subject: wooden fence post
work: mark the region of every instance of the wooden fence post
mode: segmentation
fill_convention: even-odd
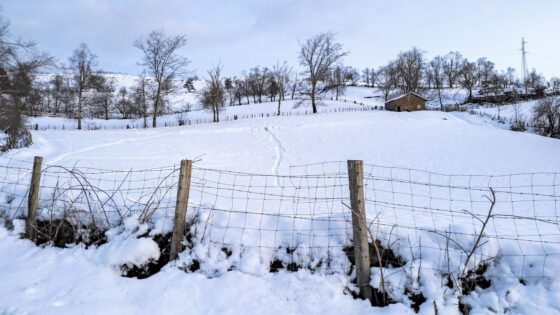
[[[179,252],[183,249],[181,242],[185,233],[186,223],[186,217],[189,195],[191,178],[192,164],[192,160],[182,160],[181,162],[179,178],[178,182],[176,206],[175,210],[170,252],[170,260],[173,260],[177,258]]]
[[[26,226],[26,235],[28,239],[33,240],[35,239],[36,217],[36,212],[38,203],[41,178],[41,171],[42,167],[43,157],[39,156],[35,156],[34,161],[32,174],[28,196],[28,210]]]
[[[367,229],[365,211],[365,202],[363,186],[363,161],[359,160],[347,160],[348,167],[349,185],[351,203],[354,247],[354,256],[357,273],[357,284],[360,290],[360,294],[362,298],[372,301],[372,292],[370,284],[370,260]]]

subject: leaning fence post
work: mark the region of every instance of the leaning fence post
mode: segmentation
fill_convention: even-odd
[[[188,203],[191,177],[192,161],[190,160],[182,160],[181,162],[177,193],[177,197],[171,242],[170,255],[170,260],[176,259],[179,253],[182,249],[181,241],[182,241],[185,231],[187,207]]]
[[[28,212],[26,226],[26,235],[28,239],[34,240],[35,238],[36,216],[36,212],[38,203],[40,183],[41,179],[41,171],[42,167],[43,157],[39,156],[35,156],[34,161],[32,174],[30,186],[28,196]]]
[[[354,256],[357,273],[357,284],[360,290],[360,296],[364,299],[372,300],[372,292],[370,284],[370,261],[367,229],[365,211],[365,202],[363,186],[363,161],[359,160],[347,160],[348,167],[349,185],[352,217],[354,248]]]

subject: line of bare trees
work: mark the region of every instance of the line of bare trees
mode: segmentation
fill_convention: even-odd
[[[157,126],[157,117],[166,111],[169,96],[182,85],[180,81],[187,72],[186,68],[189,61],[178,52],[186,45],[186,38],[182,36],[168,36],[161,31],[153,31],[145,37],[139,38],[133,43],[142,53],[142,58],[139,63],[145,70],[131,87],[118,87],[114,77],[98,68],[98,58],[85,43],[80,44],[68,59],[68,63],[56,65],[50,57],[48,61],[57,74],[48,79],[38,80],[35,73],[31,71],[39,68],[40,64],[25,67],[29,68],[24,74],[15,72],[11,77],[26,76],[18,81],[25,81],[26,85],[18,84],[18,93],[14,93],[14,101],[21,112],[30,116],[45,114],[60,115],[77,119],[77,129],[82,129],[82,121],[84,117],[94,117],[108,119],[115,117],[122,118],[143,117],[144,127],[148,126],[147,117],[151,114],[153,128]],[[20,62],[14,69],[24,67]]]
[[[114,77],[98,68],[98,58],[86,44],[80,44],[68,59],[68,63],[55,65],[52,58],[37,53],[26,62],[6,63],[1,70],[10,74],[0,73],[18,89],[17,93],[7,93],[18,110],[28,115],[52,114],[75,118],[81,130],[83,117],[102,118],[143,118],[145,127],[157,127],[157,117],[168,111],[171,96],[181,91],[198,92],[201,105],[213,113],[214,121],[219,121],[219,113],[224,106],[252,103],[277,102],[280,114],[282,102],[287,99],[306,98],[310,100],[313,112],[317,112],[318,98],[325,93],[337,100],[344,93],[345,87],[359,85],[379,88],[386,99],[397,93],[420,92],[425,89],[434,89],[443,108],[441,92],[444,88],[461,88],[467,90],[471,100],[476,90],[485,93],[499,93],[509,89],[522,88],[526,93],[544,90],[545,86],[560,94],[560,78],[553,78],[548,82],[533,69],[525,81],[521,82],[517,79],[513,67],[499,72],[493,62],[483,57],[471,62],[456,51],[428,60],[424,51],[414,47],[398,54],[396,58],[377,68],[366,68],[361,71],[343,64],[343,59],[348,53],[332,32],[318,34],[300,42],[299,55],[300,72],[286,63],[277,63],[271,67],[256,66],[234,77],[223,77],[221,66],[209,70],[202,90],[196,91],[195,84],[196,78],[187,69],[189,60],[180,53],[187,43],[185,35],[169,36],[162,31],[153,31],[146,36],[136,39],[132,45],[142,53],[139,63],[144,69],[132,86],[119,86]],[[36,78],[36,70],[49,63],[58,74],[51,76],[48,80]],[[16,46],[23,51],[29,51],[35,46],[19,42]],[[0,31],[7,34],[7,22],[5,28]]]
[[[510,66],[504,71],[500,71],[496,68],[494,63],[486,58],[480,58],[475,61],[470,61],[458,52],[451,52],[442,56],[436,56],[430,60],[426,59],[425,52],[415,47],[409,50],[400,53],[397,58],[378,68],[365,68],[362,72],[362,81],[367,86],[376,86],[383,90],[386,100],[394,90],[400,93],[411,92],[419,92],[424,89],[437,89],[439,102],[443,105],[441,98],[441,90],[445,88],[462,88],[468,91],[469,99],[473,99],[473,92],[477,90],[484,94],[497,94],[511,91],[517,89],[526,94],[533,93],[543,93],[544,89],[548,87],[555,91],[560,93],[560,78],[553,78],[547,83],[545,78],[534,69],[530,71],[526,80],[522,81],[516,78],[516,70]]]

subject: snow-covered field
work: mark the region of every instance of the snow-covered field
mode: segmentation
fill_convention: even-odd
[[[266,187],[268,196],[297,196],[304,201],[325,192],[318,188],[305,192],[294,188],[302,185],[277,176],[339,171],[343,163],[309,164],[360,158],[366,163],[367,216],[390,226],[399,225],[394,232],[404,239],[395,241],[395,250],[408,264],[385,275],[393,297],[398,303],[385,308],[371,308],[368,304],[343,293],[345,287],[353,287],[347,274],[327,270],[268,273],[269,251],[262,246],[255,250],[233,247],[231,258],[202,246],[183,252],[178,262],[169,264],[157,274],[145,280],[122,278],[118,265],[143,262],[160,254],[155,243],[142,235],[149,227],[130,220],[110,231],[109,242],[98,247],[40,248],[16,236],[23,226],[20,220],[12,231],[0,226],[0,312],[11,314],[30,313],[68,314],[77,313],[292,313],[350,314],[375,313],[399,314],[412,313],[410,302],[398,288],[406,287],[422,292],[429,301],[421,305],[420,313],[435,314],[434,302],[440,315],[457,313],[458,293],[443,284],[442,266],[445,254],[457,269],[463,256],[458,249],[446,254],[442,238],[419,231],[406,232],[406,227],[437,228],[455,233],[456,243],[472,247],[473,227],[481,226],[469,212],[482,216],[488,209],[487,190],[464,192],[463,187],[496,187],[516,191],[497,193],[512,199],[500,201],[495,210],[497,215],[483,240],[486,244],[475,256],[475,262],[494,256],[501,257],[490,268],[492,287],[474,291],[464,300],[473,306],[473,312],[556,313],[560,311],[559,297],[560,279],[555,273],[559,266],[557,238],[560,171],[560,141],[531,134],[512,132],[481,123],[476,116],[437,112],[399,113],[384,111],[326,113],[312,116],[299,115],[266,117],[209,124],[154,129],[77,131],[65,130],[33,131],[34,146],[0,155],[0,163],[16,163],[12,159],[31,161],[35,155],[43,156],[45,165],[122,170],[150,169],[175,165],[182,159],[197,159],[195,175],[207,175],[221,185],[194,188],[192,204],[207,205],[208,188]],[[208,230],[210,240],[230,243],[235,238],[246,244],[282,246],[321,244],[320,236],[302,234],[300,240],[283,240],[308,227],[309,223],[267,218],[261,222],[241,211],[224,216],[214,212],[216,225]],[[311,215],[327,210],[329,224],[344,207],[339,203],[314,201],[319,208],[253,196],[261,205],[241,201],[243,196],[217,190],[213,208],[258,211],[263,214],[271,209],[285,215]],[[226,108],[225,115],[275,112],[275,103]],[[354,88],[343,98],[375,101],[368,89]],[[177,267],[194,258],[203,262],[200,272],[184,273]],[[304,265],[323,253],[298,248],[296,252]],[[258,229],[242,235],[219,228],[221,223]],[[250,183],[240,174],[213,175],[212,170],[253,173]],[[326,107],[353,108],[360,105],[327,101]],[[377,229],[385,246],[390,229],[382,225]],[[348,237],[340,240],[328,233],[327,242],[347,245]],[[340,266],[348,264],[340,249],[328,253],[342,260]],[[379,268],[372,268],[372,285],[378,285]],[[344,187],[327,192],[344,198]],[[201,208],[201,223],[213,212]],[[14,180],[27,183],[29,179],[18,174]],[[517,217],[541,218],[543,222],[522,219]],[[231,194],[232,200],[221,200],[224,194]],[[274,240],[266,229],[275,228]],[[311,221],[311,228],[321,227],[320,223]],[[310,110],[304,106],[293,111]],[[294,107],[287,101],[283,108]],[[525,173],[530,175],[498,176]]]
[[[532,120],[533,116],[534,107],[538,104],[539,100],[532,100],[513,104],[488,106],[484,106],[477,109],[475,111],[494,117],[498,120],[498,117],[502,120],[508,121],[514,119],[516,114],[518,115],[519,119],[529,122]]]
[[[560,149],[557,140],[544,138],[536,135],[509,132],[467,122],[451,113],[433,112],[398,113],[386,111],[370,111],[351,113],[335,113],[311,116],[269,117],[194,126],[141,130],[99,130],[70,132],[62,130],[54,130],[33,132],[34,145],[28,149],[16,150],[4,155],[22,159],[30,159],[35,155],[43,155],[47,164],[79,165],[91,167],[108,167],[117,169],[146,168],[175,164],[182,159],[203,156],[200,166],[215,168],[266,173],[270,171],[277,157],[277,143],[271,140],[271,132],[283,146],[280,170],[286,171],[290,165],[349,159],[363,159],[372,164],[404,167],[455,174],[459,173],[493,174],[546,171],[559,171],[559,166],[555,162]]]

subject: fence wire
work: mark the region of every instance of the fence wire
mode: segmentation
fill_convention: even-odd
[[[518,277],[524,279],[553,277],[560,262],[560,173],[537,173],[494,175],[451,175],[412,169],[364,164],[364,181],[366,219],[372,240],[401,258],[385,263],[384,268],[393,268],[400,281],[405,281],[405,277],[397,272],[399,268],[412,267],[415,262],[422,261],[422,268],[445,274],[459,274],[461,269],[471,269],[486,262],[505,261],[511,270],[489,269],[486,274],[493,277]],[[205,251],[206,255],[219,251],[231,254],[250,253],[265,265],[279,259],[284,265],[294,264],[302,268],[322,268],[329,271],[350,272],[352,256],[352,226],[346,162],[335,161],[291,167],[286,175],[256,174],[212,169],[194,166],[192,172],[187,222],[192,251]],[[171,231],[177,195],[178,165],[142,170],[119,170],[43,165],[41,177],[38,219],[43,220],[68,220],[75,224],[88,225],[93,224],[107,229],[121,224],[131,215],[161,234]],[[27,196],[33,163],[2,156],[0,160],[0,214],[13,219],[27,216]]]

